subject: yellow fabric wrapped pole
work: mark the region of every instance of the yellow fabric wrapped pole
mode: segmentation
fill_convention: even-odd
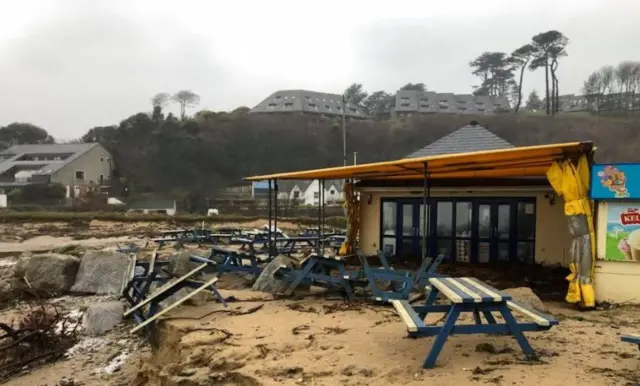
[[[595,259],[595,232],[592,203],[588,196],[590,173],[589,166],[586,156],[582,155],[579,160],[577,166],[571,161],[556,162],[550,168],[547,173],[548,180],[557,194],[563,197],[565,202],[565,215],[569,217],[570,223],[569,227],[573,238],[571,251],[572,261],[569,266],[571,273],[567,277],[569,285],[566,301],[570,303],[581,303],[586,307],[595,307],[594,277]]]

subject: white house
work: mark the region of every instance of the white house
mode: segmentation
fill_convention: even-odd
[[[288,184],[280,184],[279,188],[281,192],[288,192],[288,198],[291,200],[297,200],[303,205],[318,205],[320,193],[319,184],[318,180],[313,180],[311,181],[292,181]],[[343,189],[343,182],[340,180],[326,180],[324,186],[324,204],[330,204],[339,203],[344,200]]]

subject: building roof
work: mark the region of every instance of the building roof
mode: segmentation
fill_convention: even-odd
[[[249,177],[244,179],[253,181],[268,180],[348,179],[369,180],[400,179],[424,179],[425,173],[431,178],[487,178],[544,177],[552,163],[564,160],[574,160],[586,154],[592,154],[594,149],[593,142],[572,142],[544,145],[506,148],[494,150],[478,151],[463,153],[434,155],[416,158],[407,158],[391,161],[282,173]]]
[[[415,158],[446,154],[463,153],[491,150],[514,148],[515,146],[481,126],[475,122],[471,122],[470,124],[463,127],[446,136],[441,138],[422,148],[408,155],[404,158]]]
[[[86,152],[99,145],[98,143],[82,143],[78,144],[48,144],[26,145],[17,145],[0,152],[0,174],[6,172],[15,166],[21,166],[26,167],[30,166],[34,167],[34,174],[52,174],[68,164]],[[41,160],[37,161],[29,160],[19,160],[26,155],[51,155],[53,154],[71,154],[67,158],[59,160]]]
[[[305,90],[280,90],[273,93],[249,111],[252,113],[272,113],[295,112],[301,112],[330,115],[342,115],[342,95]],[[345,115],[351,117],[357,117],[364,118],[368,116],[360,107],[350,103],[347,103]]]

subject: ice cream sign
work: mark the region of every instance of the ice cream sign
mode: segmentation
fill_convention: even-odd
[[[640,225],[640,211],[636,208],[628,208],[626,212],[621,213],[621,217],[620,221],[624,226],[633,225]]]
[[[607,260],[630,261],[640,261],[640,205],[627,204],[623,203],[608,203],[607,208],[606,250],[604,258]]]
[[[640,199],[640,164],[613,164],[603,165],[597,164],[592,166],[591,183],[591,190],[590,195],[592,199],[600,200],[633,199]]]

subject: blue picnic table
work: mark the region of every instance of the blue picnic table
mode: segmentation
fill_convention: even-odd
[[[372,293],[372,300],[385,302],[391,299],[408,299],[411,292],[415,289],[422,288],[428,285],[428,279],[432,277],[445,277],[435,272],[446,255],[438,255],[435,259],[431,257],[425,257],[420,266],[416,271],[402,270],[395,269],[390,265],[385,253],[380,250],[378,256],[382,267],[372,267],[369,263],[366,256],[361,253],[357,254],[364,272],[364,282],[355,278],[353,279],[363,286],[368,286]],[[380,288],[379,281],[391,281],[391,288],[387,290]]]
[[[621,341],[628,343],[636,344],[638,347],[639,350],[640,348],[640,336],[636,335],[625,335],[621,337]]]
[[[348,299],[352,299],[354,295],[350,276],[346,271],[344,260],[347,256],[324,256],[316,254],[311,254],[300,262],[300,269],[291,268],[286,265],[282,265],[276,269],[273,275],[291,283],[285,291],[285,295],[291,295],[299,284],[311,285],[344,291]],[[333,272],[337,272],[334,276]]]
[[[464,334],[503,334],[507,333],[513,336],[516,340],[528,359],[535,359],[536,355],[523,333],[529,331],[545,331],[558,324],[558,320],[551,316],[541,313],[513,300],[511,296],[492,287],[474,278],[464,277],[460,278],[429,278],[430,289],[425,304],[421,306],[414,306],[405,300],[390,300],[396,311],[406,325],[409,337],[436,337],[423,365],[424,368],[431,368],[435,366],[438,357],[449,335]],[[439,326],[431,326],[425,325],[424,320],[429,313],[445,313],[444,325]],[[473,313],[474,324],[456,325],[456,322],[462,313]],[[520,323],[513,317],[512,310],[532,320],[534,322]],[[439,295],[443,295],[452,304],[434,304]],[[498,323],[491,312],[497,312],[504,318],[504,323]],[[481,315],[485,317],[486,323],[482,321]]]
[[[214,267],[217,270],[219,278],[224,272],[243,272],[258,275],[262,272],[262,268],[259,265],[260,262],[256,254],[240,252],[230,249],[217,246],[213,246],[211,250],[210,254],[207,258],[195,255],[190,255],[190,260],[194,262],[207,264]]]

